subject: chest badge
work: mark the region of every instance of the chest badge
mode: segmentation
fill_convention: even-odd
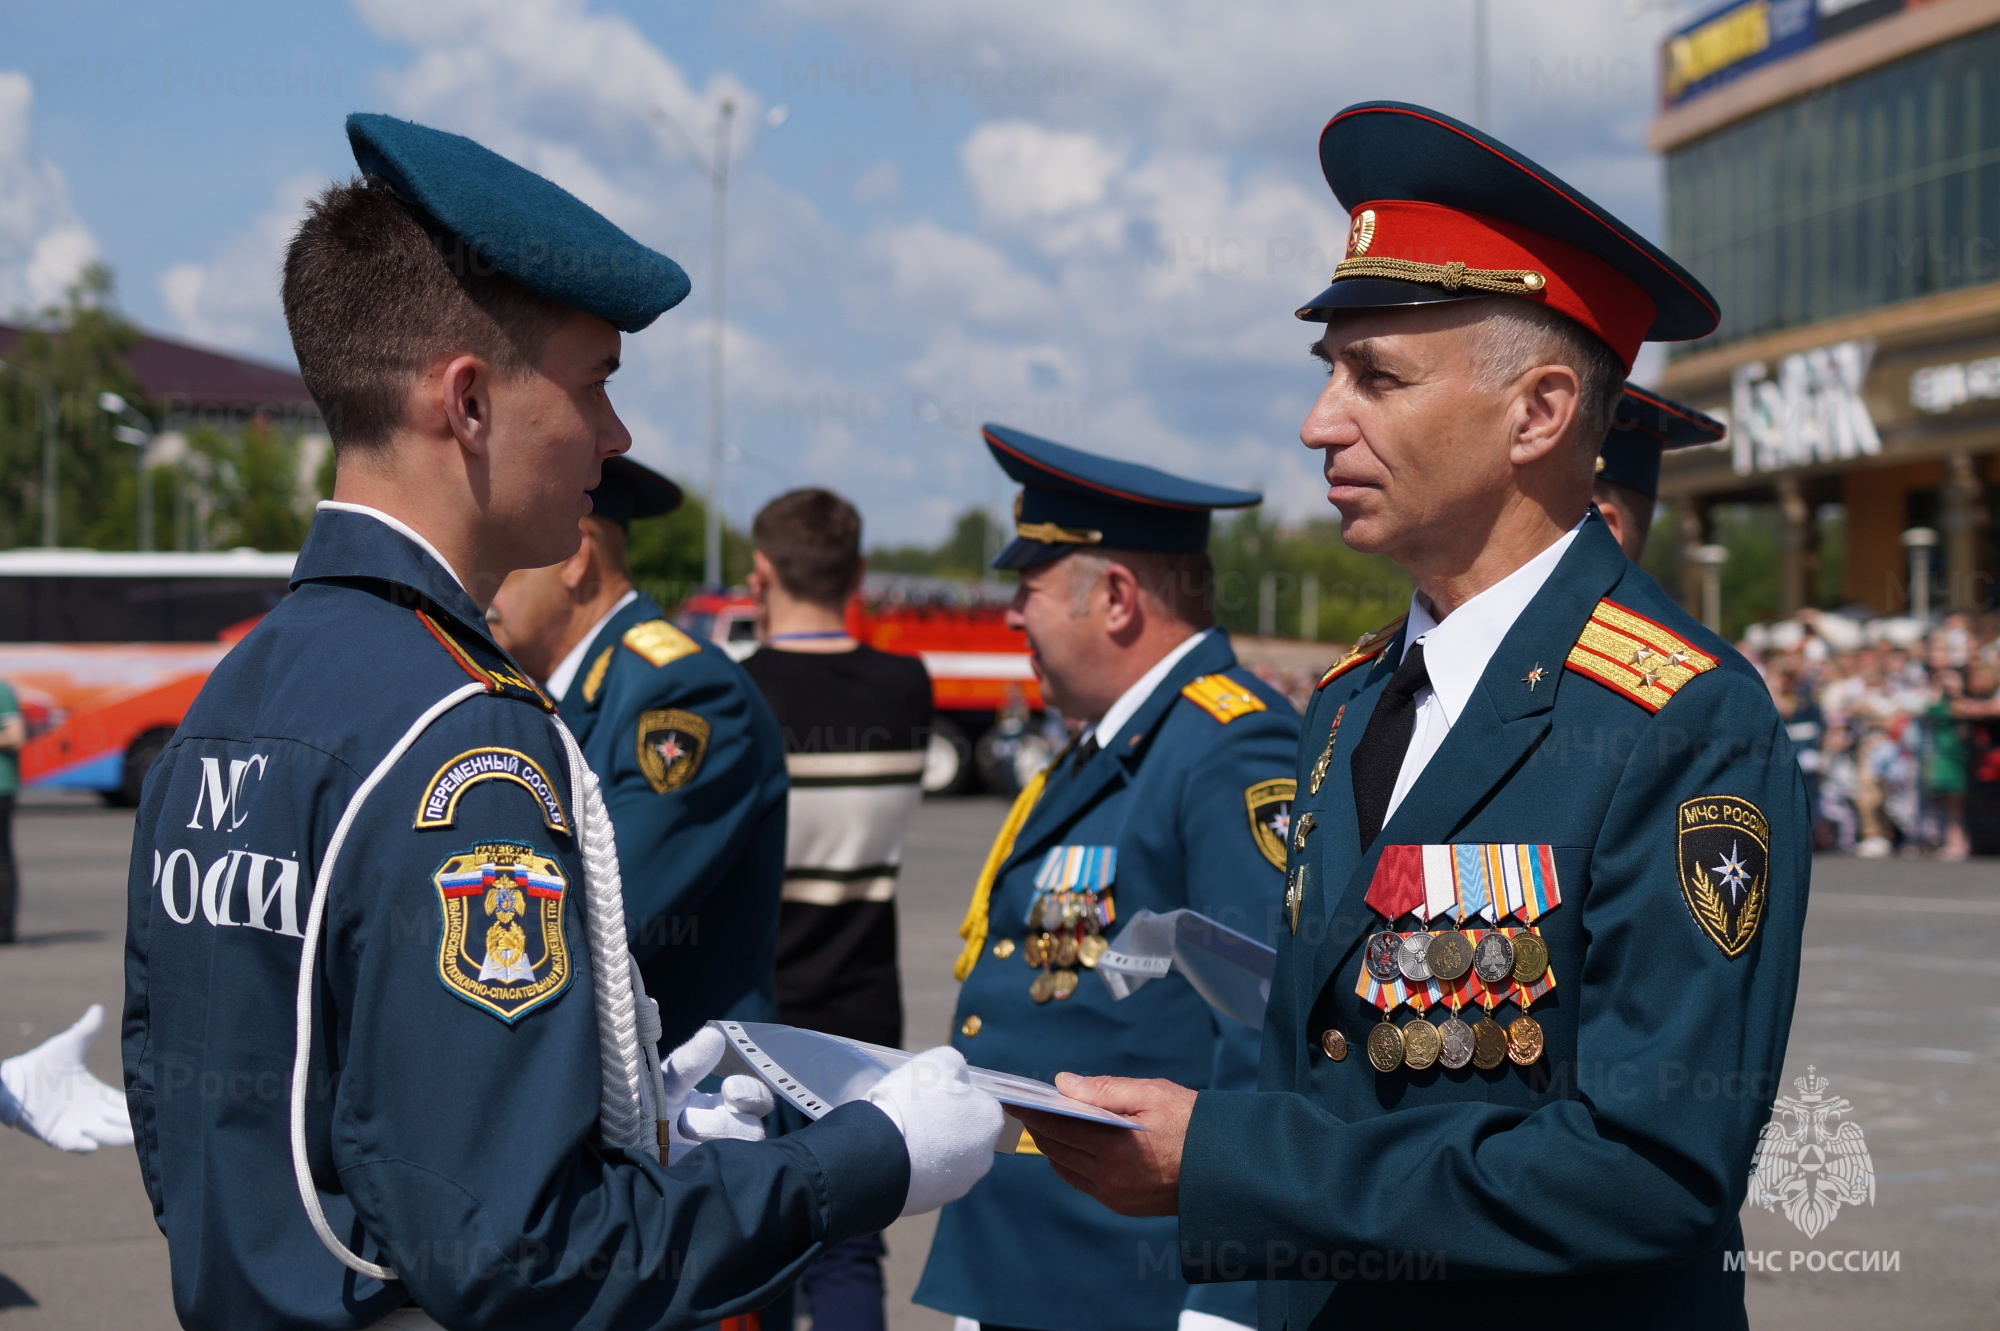
[[[1691,799],[1680,806],[1677,821],[1677,850],[1680,882],[1687,905],[1697,926],[1728,958],[1740,955],[1754,938],[1768,903],[1768,824],[1758,807],[1736,796],[1716,795]]]
[[[711,732],[710,724],[698,715],[681,709],[647,710],[640,715],[636,729],[636,757],[642,772],[656,794],[664,794],[687,785],[695,776],[703,759]]]
[[[1291,777],[1258,782],[1245,790],[1245,799],[1252,836],[1257,848],[1267,861],[1282,872],[1286,868],[1287,846],[1293,826],[1292,808],[1296,797],[1297,783]]]
[[[1342,704],[1337,710],[1329,731],[1325,747],[1315,762],[1310,776],[1309,794],[1317,796],[1330,766],[1340,725],[1344,716],[1345,704]]]
[[[444,922],[437,961],[440,979],[449,991],[511,1024],[560,994],[570,981],[571,965],[563,930],[562,909],[567,883],[558,862],[527,845],[513,842],[481,843],[446,859],[434,875]]]

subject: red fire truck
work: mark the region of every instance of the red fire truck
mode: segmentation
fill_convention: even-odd
[[[1005,625],[1003,615],[1012,590],[1003,586],[909,575],[871,575],[847,609],[848,631],[857,639],[883,651],[920,656],[931,676],[937,717],[923,785],[930,793],[968,793],[982,789],[1011,794],[1049,758],[1060,741],[1059,724],[1045,713],[1023,635]],[[675,619],[687,633],[716,642],[739,661],[757,648],[756,605],[746,593],[736,590],[696,594],[681,605]]]

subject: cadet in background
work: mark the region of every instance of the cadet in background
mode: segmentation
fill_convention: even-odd
[[[1267,944],[1279,935],[1299,717],[1289,702],[1237,663],[1226,633],[1214,624],[1215,575],[1207,554],[1211,509],[1253,506],[1261,497],[1082,452],[995,424],[983,436],[996,461],[1020,486],[1014,538],[994,564],[1020,573],[1009,624],[1024,631],[1044,697],[1065,716],[1084,721],[1077,739],[1022,791],[990,852],[963,923],[954,1045],[979,1066],[1045,1079],[1068,1067],[1244,1091],[1256,1085],[1258,1032],[1219,1016],[1176,974],[1116,1002],[1093,968],[1122,921],[1137,911],[1191,908]],[[1120,1217],[1067,1186],[1039,1152],[1001,1158],[983,1183],[942,1213],[916,1301],[995,1328],[1054,1328],[1058,1331],[1165,1331],[1254,1322],[1250,1287],[1188,1287],[1178,1270],[1173,1222]]]
[[[669,623],[656,601],[634,588],[626,554],[631,521],[673,512],[683,498],[678,486],[626,456],[607,459],[577,553],[559,565],[515,571],[502,585],[487,615],[497,640],[550,694],[600,780],[616,832],[630,941],[649,993],[662,1008],[662,1051],[678,1045],[710,1018],[766,1022],[778,1018],[773,976],[786,836],[786,777],[781,742],[769,709],[740,667],[715,645],[697,641]]]
[[[933,710],[930,680],[920,659],[881,652],[848,636],[844,610],[863,578],[862,520],[850,502],[825,489],[802,489],[766,503],[753,520],[750,589],[759,602],[763,644],[743,665],[776,713],[791,783],[777,962],[778,1012],[787,1024],[898,1048],[904,1040],[895,896],[907,831],[921,800],[921,781]],[[867,1234],[834,1246],[808,1266],[797,1287],[816,1331],[876,1331],[884,1325],[881,1234]]]

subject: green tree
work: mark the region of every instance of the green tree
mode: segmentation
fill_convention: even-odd
[[[56,394],[58,427],[58,544],[110,548],[137,548],[137,456],[134,448],[113,438],[116,421],[97,404],[100,393],[115,392],[157,423],[159,409],[149,402],[125,358],[142,336],[115,306],[113,271],[99,263],[87,266],[59,303],[30,316],[28,328],[6,356],[9,363],[52,382]],[[42,399],[39,387],[15,375],[0,375],[0,547],[39,544],[42,538]]]
[[[670,612],[683,600],[702,588],[705,562],[706,506],[701,498],[689,493],[680,509],[662,517],[638,520],[631,524],[627,557],[635,584]],[[746,535],[725,522],[723,529],[723,570],[725,585],[740,585],[748,575],[750,564],[750,544]]]
[[[1319,518],[1294,527],[1284,527],[1258,509],[1216,523],[1209,549],[1217,570],[1217,617],[1233,633],[1258,632],[1267,577],[1272,594],[1276,634],[1285,637],[1307,637],[1305,619],[1307,587],[1315,588],[1317,609],[1311,635],[1319,640],[1350,641],[1405,612],[1412,585],[1399,567],[1386,557],[1355,552],[1341,539],[1339,522]]]
[[[190,430],[187,440],[195,471],[209,497],[210,515],[207,542],[209,548],[249,547],[267,551],[294,551],[302,544],[309,521],[301,501],[298,444],[258,416],[237,432],[227,433],[205,426]]]
[[[868,555],[870,569],[879,572],[917,574],[977,580],[986,575],[988,563],[1001,547],[999,526],[985,509],[972,507],[961,513],[954,523],[952,534],[939,546],[929,547],[913,545],[877,548]]]

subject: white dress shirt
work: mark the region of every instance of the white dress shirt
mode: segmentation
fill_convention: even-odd
[[[608,621],[621,610],[637,598],[637,590],[629,589],[573,647],[551,673],[544,685],[545,692],[554,700],[560,703],[582,662],[584,655]]]
[[[1122,729],[1178,663],[1214,630],[1206,629],[1191,635],[1167,654],[1128,688],[1093,726],[1079,733],[1078,743],[1093,733],[1098,736],[1099,747],[1110,747],[1109,741],[1117,739]]]
[[[1441,622],[1435,619],[1421,593],[1413,593],[1405,635],[1404,655],[1412,643],[1424,643],[1424,663],[1431,683],[1415,693],[1416,715],[1414,730],[1384,816],[1385,825],[1443,743],[1505,636],[1548,578],[1582,526],[1581,521],[1547,548],[1509,575],[1468,600]],[[1545,669],[1560,669],[1561,663],[1542,663]]]

